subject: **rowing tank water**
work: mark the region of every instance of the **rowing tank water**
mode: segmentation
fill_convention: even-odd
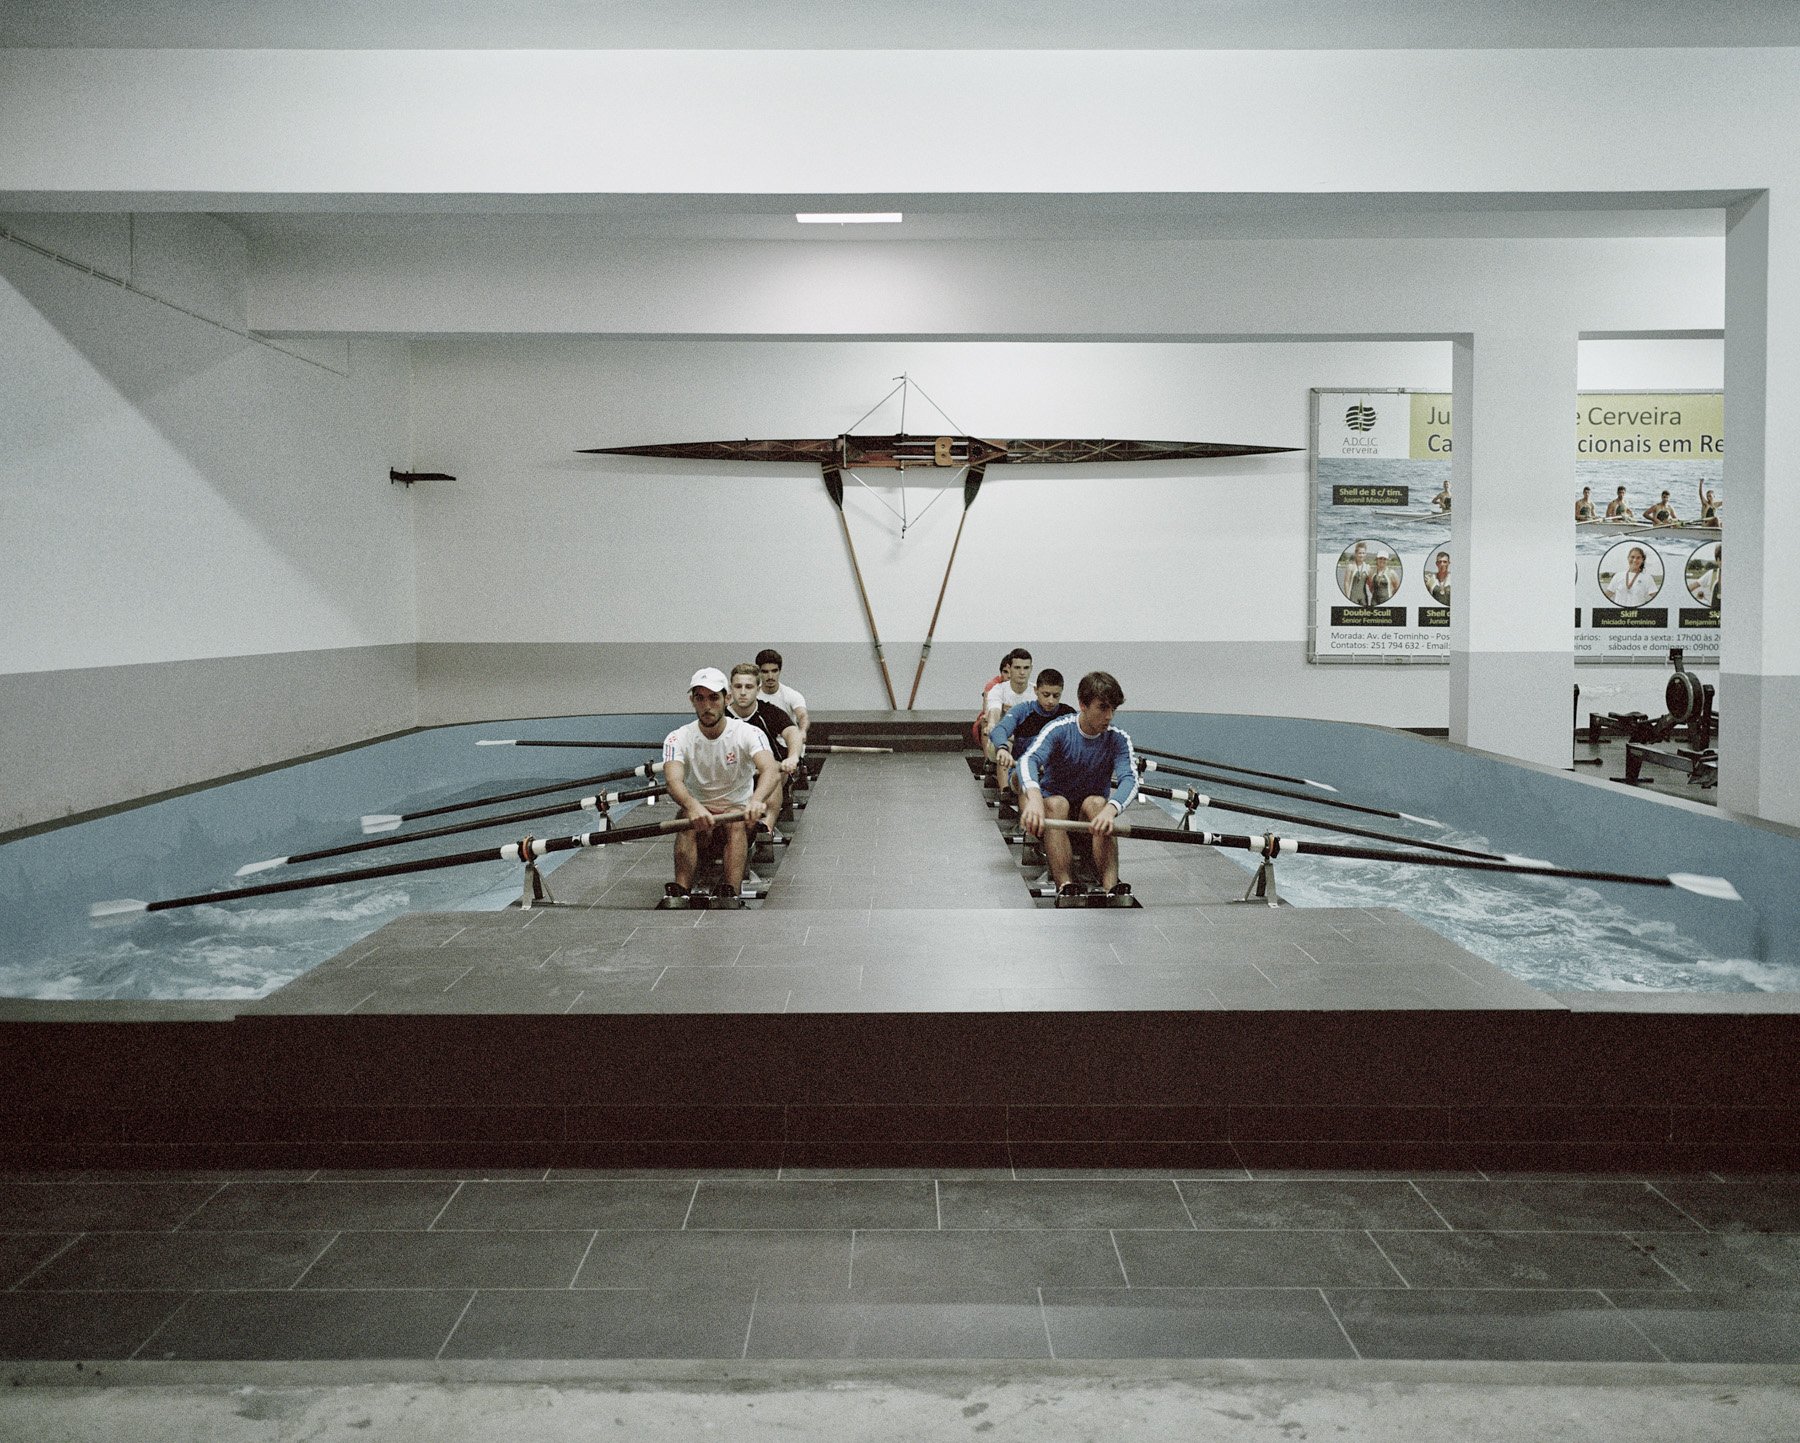
[[[1800,992],[1800,837],[1705,808],[1470,752],[1380,728],[1283,718],[1131,712],[1120,717],[1140,744],[1313,778],[1337,786],[1339,796],[1439,819],[1445,831],[1374,822],[1411,835],[1538,857],[1564,865],[1634,872],[1707,872],[1729,876],[1747,899],[1740,907],[1673,891],[1500,878],[1362,862],[1283,858],[1279,887],[1297,905],[1396,907],[1526,982],[1550,990]],[[241,863],[357,839],[361,813],[407,810],[563,778],[583,778],[642,760],[647,753],[474,747],[480,736],[655,740],[682,717],[669,714],[566,718],[442,728],[398,737],[26,837],[0,847],[0,996],[40,999],[247,999],[265,996],[405,912],[502,909],[519,895],[517,867],[498,863],[144,917],[128,928],[94,931],[86,919],[90,902],[122,896],[149,899],[226,887]],[[586,825],[574,814],[310,867],[315,871],[517,840],[522,831],[564,836]],[[1213,830],[1327,837],[1326,833],[1216,812],[1200,821]],[[1248,804],[1252,794],[1176,780]],[[1270,799],[1270,806],[1304,814],[1306,804]]]

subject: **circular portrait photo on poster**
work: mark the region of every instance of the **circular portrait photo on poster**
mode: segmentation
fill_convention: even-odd
[[[1655,548],[1638,541],[1622,541],[1609,548],[1597,566],[1597,578],[1600,589],[1610,602],[1621,608],[1634,608],[1648,605],[1661,590],[1664,578],[1664,562]]]
[[[1441,606],[1449,606],[1451,599],[1450,555],[1447,549],[1441,548],[1427,555],[1422,577],[1424,586],[1434,601]]]
[[[1722,583],[1722,541],[1696,547],[1686,562],[1684,577],[1688,591],[1702,607],[1719,608]]]
[[[1401,586],[1402,570],[1399,556],[1392,546],[1379,540],[1359,539],[1341,553],[1336,570],[1338,584],[1343,595],[1354,607],[1386,606]]]

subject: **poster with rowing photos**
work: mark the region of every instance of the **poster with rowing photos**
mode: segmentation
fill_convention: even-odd
[[[1689,663],[1717,664],[1722,588],[1723,440],[1721,391],[1647,393],[1589,392],[1578,395],[1577,452],[1568,512],[1572,525],[1574,659],[1579,663],[1645,662],[1666,665],[1669,648],[1683,646]],[[1451,397],[1445,392],[1313,389],[1311,419],[1313,484],[1309,659],[1321,663],[1448,663],[1454,584],[1451,556]]]

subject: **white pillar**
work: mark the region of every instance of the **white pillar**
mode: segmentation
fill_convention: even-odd
[[[1727,808],[1790,825],[1800,825],[1800,181],[1762,194],[1728,210],[1724,364],[1726,453],[1724,474],[1726,545],[1733,569],[1723,595],[1719,705],[1722,718],[1719,799]]]
[[[1562,769],[1572,765],[1574,498],[1578,334],[1552,321],[1497,323],[1453,343],[1452,562],[1454,580],[1449,691],[1451,740],[1468,746]]]

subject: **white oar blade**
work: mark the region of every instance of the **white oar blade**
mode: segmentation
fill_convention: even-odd
[[[1743,901],[1741,895],[1730,881],[1722,877],[1694,874],[1679,873],[1671,874],[1668,879],[1673,886],[1712,899],[1730,901]]]
[[[246,864],[237,869],[234,875],[238,877],[245,877],[276,868],[287,864],[289,860],[286,856]]]
[[[1328,784],[1308,779],[1302,779],[1306,785],[1328,792],[1336,793],[1338,789]]]
[[[1514,854],[1504,854],[1503,859],[1506,863],[1516,866],[1555,870],[1557,864],[1547,860]]]
[[[519,744],[516,739],[485,739],[477,741],[476,746],[515,746]]]
[[[92,904],[89,910],[90,921],[98,926],[122,921],[148,912],[148,903],[142,900],[120,899]]]
[[[1437,820],[1408,813],[1403,811],[1398,814],[1402,819],[1415,824],[1436,829],[1443,829],[1445,824]]]
[[[361,830],[365,835],[387,832],[398,828],[404,819],[401,815],[385,814],[372,814],[361,817]]]

